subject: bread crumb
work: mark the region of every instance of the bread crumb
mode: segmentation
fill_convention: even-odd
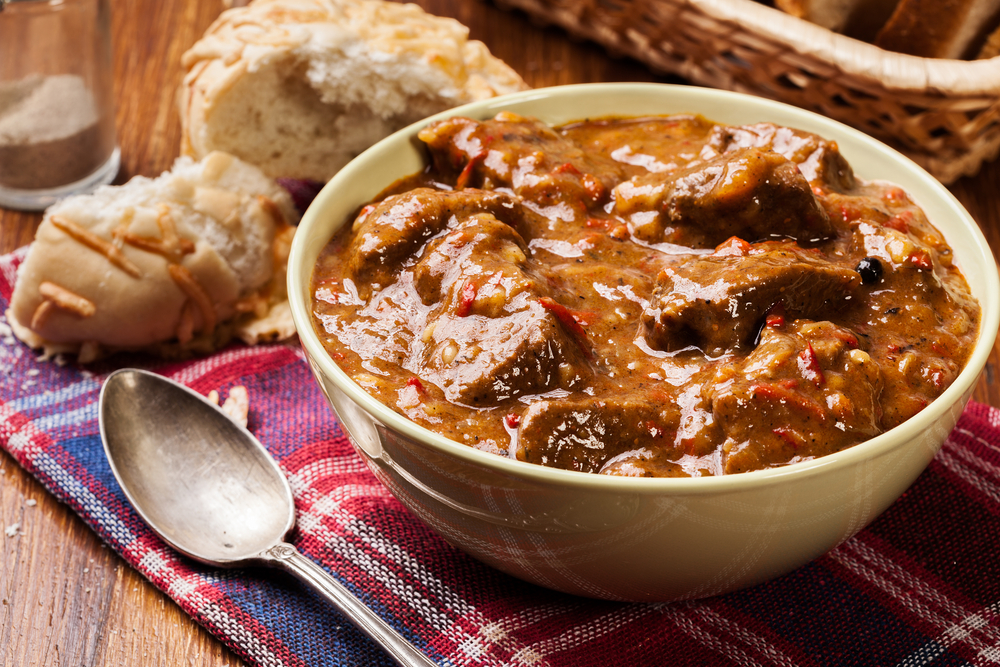
[[[228,414],[232,419],[246,429],[248,422],[249,401],[247,389],[243,386],[235,386],[230,389],[229,395],[225,402],[222,406],[222,410]]]
[[[232,387],[226,400],[220,407],[232,420],[246,429],[248,422],[249,399],[246,387],[241,385]],[[205,398],[218,407],[220,398],[219,392],[213,389],[208,394]]]
[[[6,537],[15,537],[20,533],[21,529],[21,522],[17,522],[5,528],[5,533]]]
[[[30,499],[26,500],[25,504],[30,507],[34,507],[37,503],[37,501],[33,499]]]

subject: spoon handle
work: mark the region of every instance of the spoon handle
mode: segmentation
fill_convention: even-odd
[[[304,556],[292,545],[282,542],[261,554],[262,559],[269,565],[282,569],[298,578],[328,600],[361,630],[378,644],[402,667],[437,667],[435,663],[421,653],[380,617],[362,603],[340,583],[312,561]]]

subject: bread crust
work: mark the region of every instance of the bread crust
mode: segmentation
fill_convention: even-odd
[[[990,26],[995,26],[1000,12],[1000,0],[900,0],[893,14],[879,32],[875,40],[876,45],[885,49],[916,56],[935,58],[958,59],[972,56],[980,47]]]
[[[1000,28],[996,28],[988,37],[977,57],[980,59],[988,59],[1000,56]]]
[[[138,177],[123,186],[105,186],[93,194],[68,198],[48,209],[19,272],[7,315],[14,333],[31,346],[52,353],[77,353],[83,363],[117,350],[148,350],[173,356],[193,351],[211,351],[253,320],[263,320],[284,298],[284,262],[292,223],[299,217],[286,192],[255,168],[225,154],[213,153],[199,163],[181,157],[172,170],[155,179]],[[260,338],[290,333],[286,322],[267,327],[256,326]]]
[[[356,154],[387,134],[425,116],[464,103],[527,88],[516,72],[491,54],[481,42],[468,40],[468,30],[455,20],[428,15],[417,6],[379,0],[258,0],[247,6],[225,11],[181,60],[187,72],[179,92],[183,153],[198,158],[213,150],[225,150],[257,166],[270,176],[327,180]]]
[[[872,41],[896,7],[899,0],[775,0],[775,6],[785,12],[836,32],[865,41]]]

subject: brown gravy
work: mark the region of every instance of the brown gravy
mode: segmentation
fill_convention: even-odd
[[[917,413],[949,386],[964,366],[978,334],[979,307],[952,261],[952,251],[905,192],[893,185],[857,181],[834,143],[804,132],[768,125],[726,127],[697,116],[600,119],[555,128],[504,112],[491,121],[452,118],[430,126],[419,134],[430,154],[428,169],[392,187],[336,236],[322,254],[313,276],[314,324],[328,352],[366,391],[401,414],[451,439],[499,455],[565,469],[628,476],[693,476],[726,474],[779,466],[836,452],[890,429]]]

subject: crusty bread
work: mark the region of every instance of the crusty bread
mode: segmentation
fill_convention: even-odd
[[[885,49],[922,57],[957,59],[971,57],[977,54],[990,30],[995,27],[1000,16],[1000,0],[900,0],[895,11],[877,35],[875,44]]]
[[[274,177],[327,180],[353,157],[391,132],[428,115],[466,102],[527,88],[518,74],[492,55],[481,42],[467,40],[468,30],[455,20],[428,15],[417,6],[379,0],[257,0],[250,5],[225,11],[183,58],[186,75],[179,94],[183,131],[182,152],[199,158],[214,149],[230,152]]]
[[[836,32],[842,32],[852,14],[859,5],[863,5],[866,0],[775,0],[776,7],[792,15],[806,20]]]
[[[806,20],[836,32],[864,40],[871,40],[892,13],[899,0],[775,0],[776,7],[792,15]]]
[[[1000,56],[1000,28],[998,28],[989,35],[984,44],[977,57],[980,59],[988,59]]]
[[[119,349],[142,349],[167,354],[210,351],[252,320],[266,319],[270,311],[284,300],[284,268],[288,244],[298,215],[288,195],[260,170],[218,151],[197,162],[186,156],[177,160],[172,170],[154,179],[136,177],[121,186],[104,186],[93,194],[66,198],[48,209],[18,275],[7,318],[15,333],[31,346],[55,352],[78,353],[82,363]],[[287,320],[258,335],[287,338],[295,330]]]

